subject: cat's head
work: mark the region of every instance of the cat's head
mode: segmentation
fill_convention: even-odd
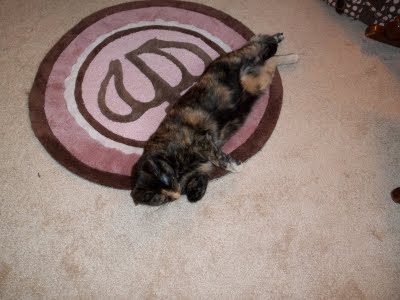
[[[166,150],[150,153],[145,153],[134,166],[131,179],[132,187],[131,195],[136,205],[141,204],[156,206],[162,205],[178,199],[181,195],[186,194],[189,201],[194,202],[200,200],[203,196],[207,187],[208,179],[208,174],[212,169],[211,163],[204,156],[192,149],[171,144]]]
[[[163,153],[158,153],[156,154],[143,156],[134,167],[132,175],[132,190],[131,195],[135,204],[143,204],[153,206],[159,206],[178,199],[181,195],[181,189],[171,161]]]

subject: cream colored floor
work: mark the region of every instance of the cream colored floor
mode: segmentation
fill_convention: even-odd
[[[113,0],[70,1],[66,0],[1,0],[0,5],[0,169],[0,299],[146,299],[400,299],[400,206],[390,200],[390,191],[400,185],[400,50],[363,38],[364,25],[338,15],[321,1],[301,0],[200,1],[234,16],[256,32],[285,32],[286,38],[279,52],[297,52],[302,57],[298,65],[280,69],[284,87],[284,102],[277,128],[263,150],[247,162],[242,173],[227,176],[211,184],[203,201],[194,205],[181,201],[160,209],[133,206],[128,192],[98,186],[73,175],[52,159],[32,134],[28,114],[27,97],[40,61],[59,38],[82,18],[100,9],[120,2]]]

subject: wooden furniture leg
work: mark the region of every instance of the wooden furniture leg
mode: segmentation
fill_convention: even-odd
[[[400,204],[400,187],[399,187],[395,189],[391,192],[391,194],[393,201]]]
[[[365,35],[369,38],[400,48],[400,16],[397,16],[393,21],[389,22],[384,26],[376,25],[372,25],[368,26],[365,32]]]
[[[338,14],[343,14],[345,9],[345,1],[343,0],[337,0],[336,4],[335,9]]]

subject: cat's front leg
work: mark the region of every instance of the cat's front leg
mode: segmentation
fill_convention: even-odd
[[[221,146],[218,146],[218,143],[214,141],[214,139],[209,135],[207,135],[207,138],[210,145],[211,150],[209,154],[209,161],[216,166],[231,172],[237,172],[241,171],[242,167],[242,162],[223,152]]]
[[[224,169],[231,172],[239,172],[242,170],[243,166],[241,161],[235,159],[229,155],[222,152],[222,151],[218,151],[220,152],[212,158],[210,160],[214,165]]]

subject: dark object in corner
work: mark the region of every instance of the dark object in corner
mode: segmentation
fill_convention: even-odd
[[[339,14],[343,14],[345,9],[345,0],[337,0],[335,7],[336,12]]]
[[[400,187],[399,187],[395,189],[391,192],[391,195],[392,199],[395,203],[399,203],[400,205]]]
[[[400,1],[396,0],[350,0],[324,0],[329,5],[335,8],[336,12],[341,15],[347,15],[353,19],[358,20],[368,25],[365,34],[367,37],[396,47],[400,47],[400,16],[397,15],[400,13]]]
[[[384,26],[376,25],[372,25],[368,26],[365,32],[365,35],[370,38],[396,47],[400,47],[400,16],[397,16],[393,21],[389,22]]]

